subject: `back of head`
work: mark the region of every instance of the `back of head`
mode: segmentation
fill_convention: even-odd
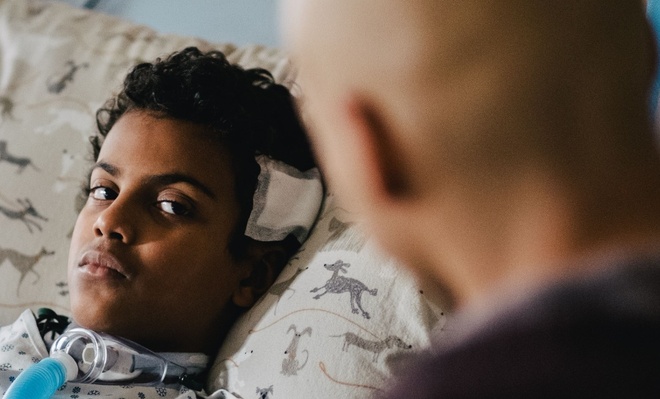
[[[328,180],[355,208],[383,246],[408,263],[455,287],[487,279],[482,288],[507,273],[507,265],[539,265],[566,258],[623,237],[657,236],[660,164],[648,113],[648,96],[656,59],[652,33],[641,1],[599,0],[552,2],[521,0],[415,0],[285,0],[284,37],[299,68],[303,107]],[[488,265],[488,273],[478,266]],[[468,277],[467,269],[477,270]]]
[[[459,1],[425,0],[411,2],[391,1],[319,1],[289,1],[289,9],[298,8],[285,29],[302,34],[289,34],[289,41],[300,56],[301,83],[312,108],[321,106],[328,120],[340,120],[340,110],[333,115],[332,107],[352,93],[369,99],[387,118],[385,122],[392,130],[406,135],[405,143],[415,161],[410,174],[427,177],[429,169],[450,168],[468,174],[493,172],[531,162],[547,167],[574,170],[604,159],[620,158],[650,144],[647,110],[647,96],[655,61],[651,32],[646,24],[643,2],[600,1],[556,2],[476,0]],[[428,186],[429,181],[417,181],[419,186]],[[329,102],[320,104],[321,96]]]

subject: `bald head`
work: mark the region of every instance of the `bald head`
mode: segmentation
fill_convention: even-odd
[[[549,269],[532,270],[534,266],[569,258],[606,242],[620,244],[626,238],[657,234],[660,165],[647,112],[647,97],[655,62],[653,39],[641,1],[589,0],[556,2],[521,0],[283,0],[282,22],[284,38],[299,70],[303,115],[311,127],[312,141],[329,181],[337,195],[362,216],[366,226],[384,247],[423,274],[433,275],[466,298],[499,279],[545,278]]]
[[[318,129],[336,129],[342,118],[341,101],[354,94],[368,99],[385,114],[386,122],[392,129],[415,139],[408,144],[410,152],[455,162],[453,166],[466,164],[465,157],[488,169],[522,161],[518,156],[544,157],[546,163],[553,163],[551,150],[561,147],[562,132],[572,136],[576,128],[585,129],[583,119],[601,120],[615,114],[622,120],[618,125],[628,124],[645,110],[646,92],[652,73],[652,47],[641,2],[622,2],[617,0],[568,2],[558,5],[554,2],[478,0],[454,1],[428,0],[285,0],[282,25],[289,45],[300,68],[300,81],[310,108],[309,113]],[[430,163],[417,163],[420,169],[428,170]],[[591,127],[602,134],[603,126],[595,124]],[[475,162],[482,151],[483,162]]]

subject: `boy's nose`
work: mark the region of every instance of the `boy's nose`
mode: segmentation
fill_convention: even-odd
[[[131,215],[130,207],[116,200],[112,204],[103,210],[97,217],[93,226],[94,234],[98,237],[104,237],[108,239],[118,240],[125,244],[129,244],[134,241],[136,233],[135,223],[137,223],[135,215]]]

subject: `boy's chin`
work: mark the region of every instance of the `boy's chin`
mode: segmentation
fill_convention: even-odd
[[[95,305],[91,300],[85,301],[82,297],[80,302],[76,302],[72,301],[71,306],[71,317],[73,321],[77,326],[99,332],[106,333],[112,335],[118,335],[122,330],[127,329],[126,323],[127,315],[122,315],[120,310],[109,307]]]

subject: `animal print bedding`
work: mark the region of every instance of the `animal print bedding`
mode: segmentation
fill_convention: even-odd
[[[65,315],[69,310],[66,266],[70,233],[80,204],[80,188],[89,165],[88,137],[95,128],[94,111],[115,91],[130,66],[192,45],[224,51],[232,62],[268,68],[279,82],[292,86],[296,74],[282,51],[256,46],[237,47],[230,44],[212,44],[195,38],[160,34],[148,28],[51,1],[25,0],[0,0],[0,187],[0,326],[10,324],[27,308],[47,307]],[[427,346],[432,328],[443,328],[446,317],[427,297],[426,291],[393,260],[382,254],[369,238],[360,233],[350,215],[328,198],[308,241],[281,274],[278,281],[236,325],[217,356],[207,384],[208,393],[226,387],[244,398],[366,398],[385,387],[403,357]]]

